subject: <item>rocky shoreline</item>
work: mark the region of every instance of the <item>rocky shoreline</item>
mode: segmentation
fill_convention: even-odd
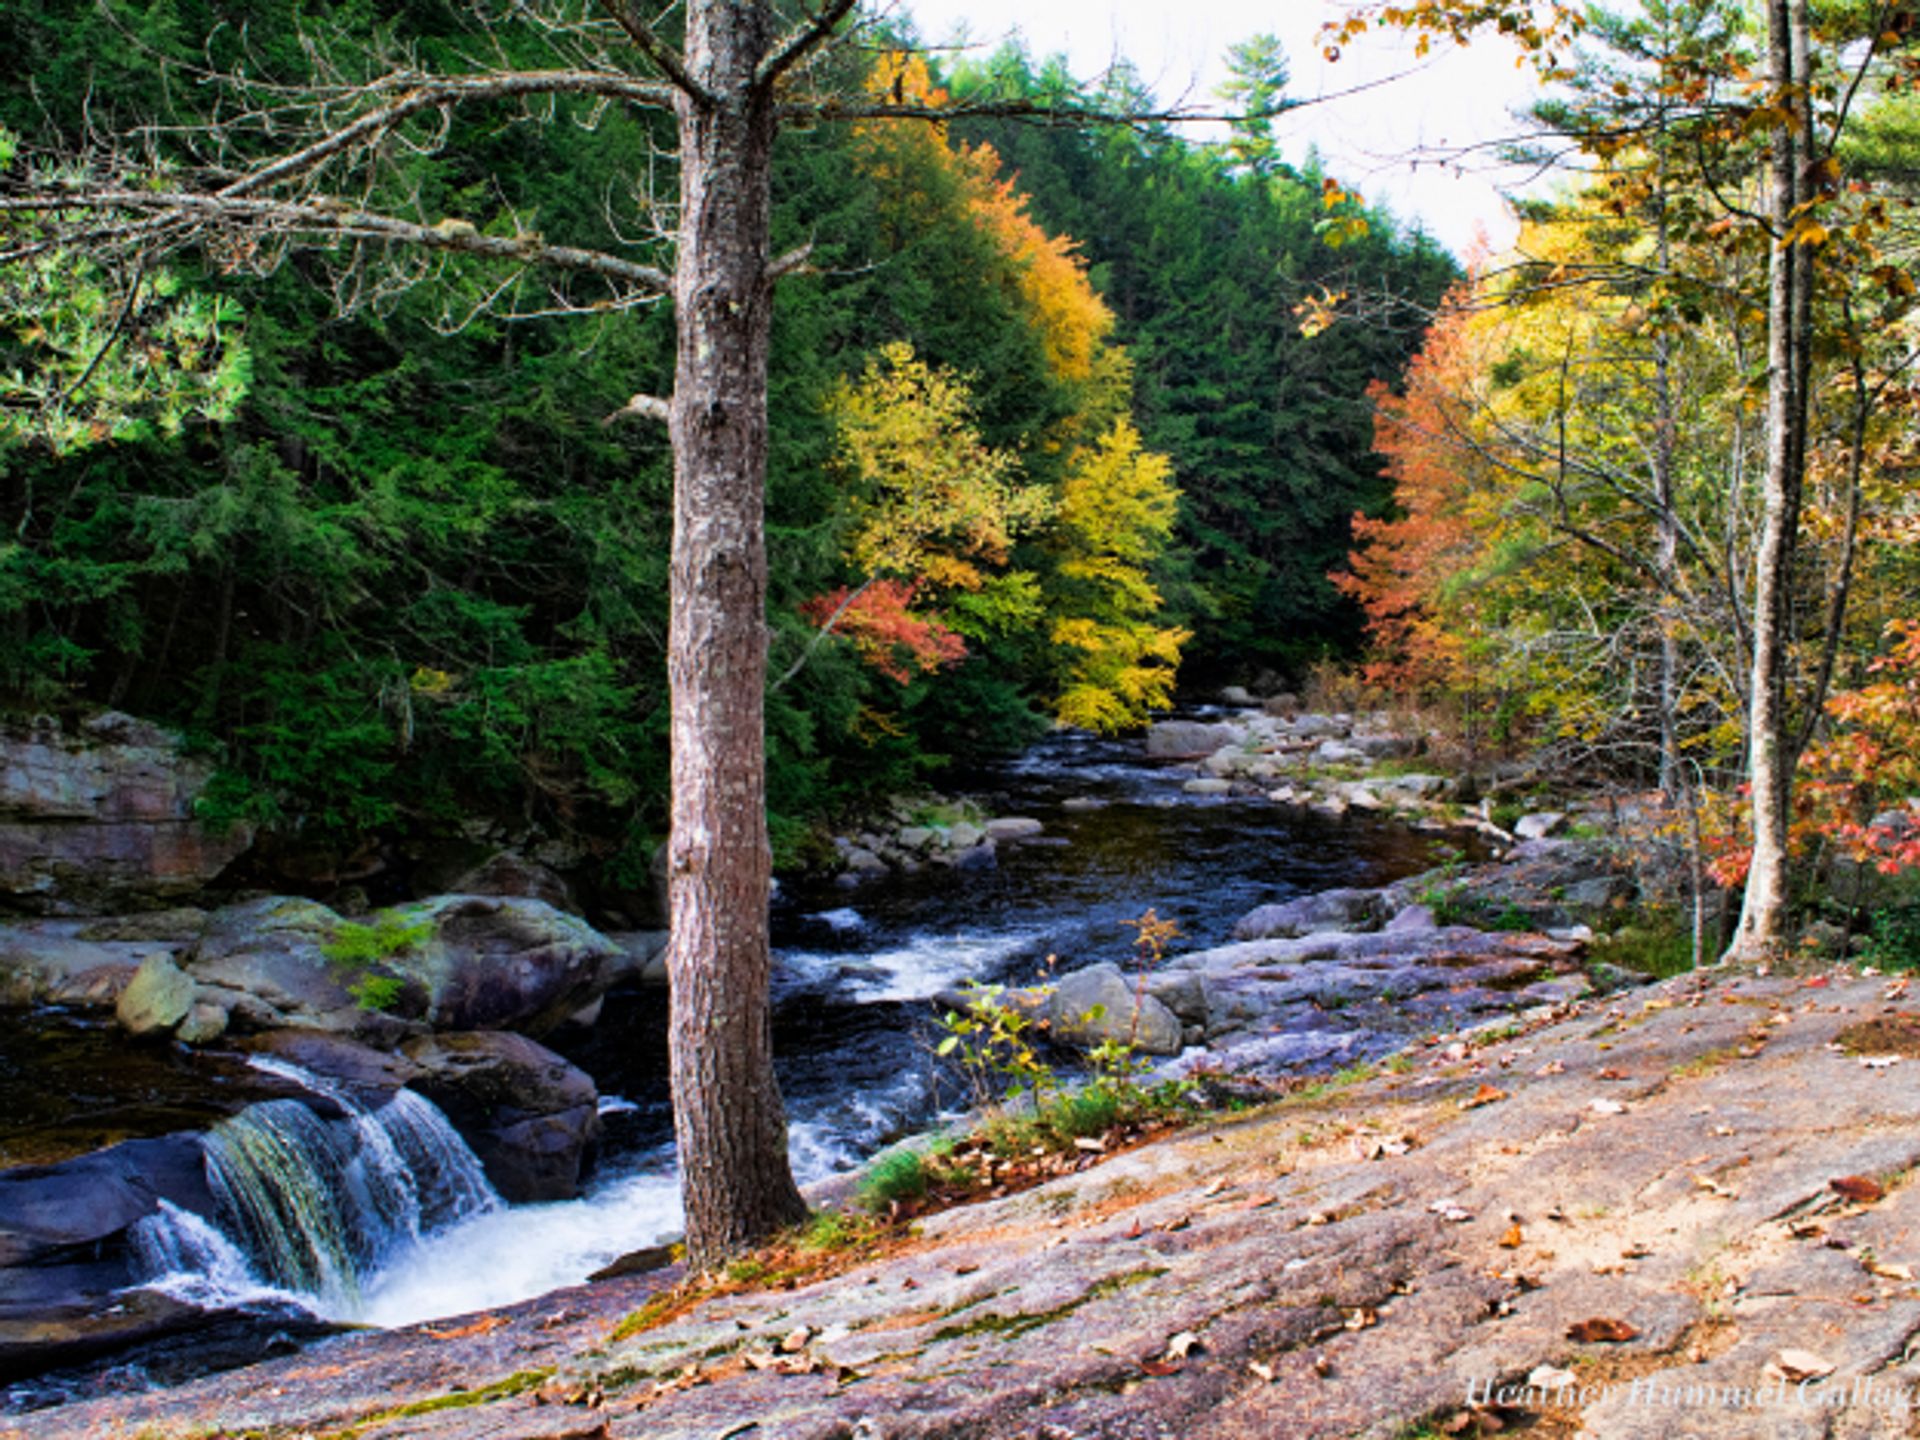
[[[593,1081],[538,1042],[558,1030],[592,1024],[609,989],[664,980],[660,931],[604,934],[565,909],[566,882],[501,858],[459,878],[516,893],[435,895],[367,917],[284,894],[259,896],[204,910],[182,903],[200,892],[174,888],[172,909],[94,918],[53,914],[0,925],[0,1001],[15,1008],[92,1016],[153,1047],[177,1043],[221,1061],[262,1057],[298,1066],[376,1107],[404,1086],[434,1101],[470,1145],[502,1198],[518,1203],[569,1198],[592,1157],[600,1127]],[[1565,818],[1545,815],[1495,863],[1453,866],[1388,887],[1329,891],[1259,908],[1239,920],[1234,943],[1175,955],[1143,978],[1100,964],[1014,998],[1048,1016],[1055,1040],[1088,1049],[1124,1028],[1164,1075],[1230,1089],[1362,1065],[1436,1034],[1491,1017],[1535,1023],[1624,978],[1585,964],[1591,921],[1632,894],[1633,882],[1600,841],[1547,837]],[[208,1215],[206,1188],[172,1183],[153,1146],[192,1147],[181,1134],[0,1174],[0,1364],[15,1373],[207,1323],[184,1306],[125,1306],[120,1295],[134,1279],[130,1229],[165,1203]],[[1407,768],[1422,742],[1390,732],[1383,717],[1319,716],[1277,705],[1212,720],[1156,725],[1145,743],[1169,785],[1192,795],[1257,795],[1331,814],[1384,810],[1415,826],[1456,828],[1507,843],[1515,837],[1459,802],[1456,780]],[[1000,846],[1049,843],[1040,821],[937,798],[892,803],[889,820],[840,840],[845,882],[931,866],[962,873],[994,866]],[[300,1096],[299,1086],[251,1072],[249,1097]]]
[[[255,1434],[383,1440],[703,1440],[742,1433],[782,1440],[1030,1435],[1059,1440],[1171,1433],[1203,1439],[1389,1440],[1420,1428],[1467,1435],[1519,1428],[1616,1440],[1902,1434],[1920,1300],[1914,1281],[1920,1102],[1900,1076],[1920,1058],[1920,1015],[1906,1007],[1906,983],[1835,968],[1802,975],[1702,972],[1626,996],[1574,1000],[1557,1017],[1438,1036],[1390,1064],[1133,1151],[1025,1193],[930,1217],[907,1245],[815,1284],[730,1294],[616,1340],[612,1331],[675,1273],[608,1280],[460,1322],[341,1337],[247,1370],[0,1422],[0,1436]]]

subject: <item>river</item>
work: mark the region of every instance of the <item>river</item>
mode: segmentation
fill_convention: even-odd
[[[1024,982],[1040,977],[1051,955],[1060,971],[1128,958],[1135,932],[1123,924],[1151,909],[1180,926],[1176,950],[1224,944],[1237,920],[1256,906],[1335,886],[1383,884],[1430,867],[1445,838],[1357,814],[1336,820],[1264,801],[1187,795],[1164,767],[1145,764],[1140,743],[1067,732],[1047,737],[1015,761],[970,778],[969,790],[994,814],[1031,816],[1046,826],[1038,839],[1000,847],[997,868],[961,873],[939,868],[846,884],[830,879],[785,883],[775,910],[775,1038],[796,1171],[803,1184],[847,1168],[969,1099],[932,1061],[930,996],[962,980]],[[660,991],[614,995],[592,1037],[564,1048],[602,1088],[607,1130],[600,1167],[581,1201],[493,1213],[436,1238],[378,1284],[361,1319],[393,1324],[497,1305],[574,1282],[619,1253],[657,1243],[680,1225],[664,1068],[665,1005]]]
[[[804,1184],[851,1168],[892,1141],[924,1129],[969,1100],[933,1061],[931,996],[962,980],[1029,982],[1045,971],[1128,959],[1135,933],[1124,923],[1151,909],[1180,927],[1175,951],[1219,945],[1251,908],[1337,885],[1380,885],[1431,866],[1446,838],[1361,815],[1332,819],[1257,800],[1186,795],[1176,774],[1145,762],[1140,744],[1061,732],[1004,765],[968,778],[967,788],[992,814],[1032,816],[1045,826],[1037,839],[1000,846],[997,867],[964,873],[938,868],[848,882],[827,877],[786,882],[775,907],[775,1036],[796,1171]],[[579,1282],[617,1256],[667,1239],[680,1225],[665,1081],[665,992],[646,989],[612,995],[595,1030],[560,1045],[600,1086],[605,1131],[600,1160],[579,1200],[533,1207],[467,1202],[453,1219],[417,1224],[374,1246],[356,1284],[321,1295],[258,1279],[266,1270],[238,1252],[210,1253],[200,1232],[170,1236],[166,1253],[192,1260],[173,1291],[198,1303],[294,1302],[331,1320],[392,1326],[501,1306]],[[397,1115],[360,1119],[380,1153],[331,1160],[357,1176],[396,1157]],[[278,1114],[254,1107],[277,1146],[296,1102],[280,1100]]]

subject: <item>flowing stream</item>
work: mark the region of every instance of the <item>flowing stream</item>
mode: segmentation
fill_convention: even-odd
[[[1046,826],[1038,840],[1001,846],[997,868],[965,873],[931,867],[917,875],[788,884],[776,908],[775,1030],[796,1170],[803,1184],[844,1170],[964,1101],[932,1063],[928,998],[961,980],[1027,982],[1046,971],[1127,958],[1134,933],[1123,924],[1151,908],[1180,925],[1179,950],[1218,944],[1253,906],[1336,885],[1384,883],[1432,864],[1439,839],[1359,816],[1333,821],[1256,801],[1189,796],[1133,744],[1062,733],[969,785],[994,813],[1033,816]],[[508,1208],[493,1194],[472,1154],[434,1107],[406,1091],[376,1109],[291,1066],[274,1071],[313,1094],[318,1108],[287,1098],[257,1103],[213,1127],[204,1143],[219,1214],[214,1223],[170,1208],[140,1225],[138,1248],[152,1286],[211,1307],[294,1302],[328,1319],[390,1326],[499,1306],[575,1283],[625,1252],[661,1242],[680,1227],[665,1076],[665,995],[648,991],[611,997],[597,1028],[568,1051],[599,1083],[606,1130],[602,1162],[578,1201]]]

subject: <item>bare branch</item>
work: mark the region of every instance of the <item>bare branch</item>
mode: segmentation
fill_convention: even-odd
[[[686,69],[681,57],[637,14],[626,0],[600,0],[601,6],[648,60],[666,76],[673,86],[701,106],[711,106],[714,98]]]
[[[296,201],[188,192],[103,188],[48,195],[0,196],[0,214],[78,211],[140,217],[121,231],[125,238],[148,239],[171,232],[186,232],[185,238],[208,226],[245,226],[258,233],[292,233],[398,242],[432,251],[448,251],[596,275],[657,295],[671,294],[672,278],[666,271],[594,250],[549,244],[539,235],[496,236],[484,234],[469,222],[450,218],[431,225],[317,199]],[[19,257],[24,251],[0,252],[0,264]],[[97,238],[113,238],[114,231],[96,232]],[[45,249],[45,242],[26,249]]]
[[[811,273],[810,261],[814,248],[814,243],[810,241],[805,244],[785,253],[772,261],[767,268],[767,279],[771,283],[793,274]]]
[[[611,413],[600,422],[604,428],[627,419],[644,419],[666,424],[670,421],[670,402],[648,394],[634,394],[621,409]]]
[[[368,88],[374,91],[407,87],[399,97],[297,151],[287,155],[221,189],[220,195],[243,196],[315,169],[326,160],[385,132],[416,113],[466,102],[564,93],[600,95],[654,108],[667,108],[672,102],[669,88],[614,72],[591,70],[561,70],[483,74],[428,81],[417,76],[395,75]]]
[[[819,11],[796,26],[774,46],[773,50],[758,68],[754,82],[757,89],[768,90],[790,69],[826,40],[837,26],[855,8],[855,0],[826,0]]]

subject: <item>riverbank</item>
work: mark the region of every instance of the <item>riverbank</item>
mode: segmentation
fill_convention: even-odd
[[[1025,1193],[932,1217],[904,1252],[795,1291],[731,1295],[616,1343],[612,1327],[669,1276],[610,1281],[450,1325],[342,1337],[251,1371],[9,1421],[0,1435],[182,1437],[215,1432],[395,1440],[760,1436],[1397,1436],[1421,1424],[1609,1437],[1899,1434],[1907,1421],[1880,1408],[1910,1393],[1904,1355],[1920,1324],[1914,1167],[1920,1164],[1920,1094],[1902,1078],[1920,1053],[1920,1015],[1907,1007],[1905,982],[1837,970],[1801,976],[1705,972],[1622,997],[1575,1000],[1555,1019],[1438,1037],[1398,1061],[1260,1111],[1186,1132]]]

